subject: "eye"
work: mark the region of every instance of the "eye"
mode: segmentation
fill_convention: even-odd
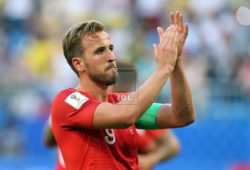
[[[112,52],[114,50],[114,46],[112,45],[110,45],[109,48]]]
[[[105,50],[105,48],[103,47],[98,48],[95,52],[98,54],[100,54],[104,52]]]

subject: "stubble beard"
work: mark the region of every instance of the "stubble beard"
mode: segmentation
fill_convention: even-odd
[[[117,71],[114,71],[112,75],[111,76],[107,74],[103,73],[97,73],[93,71],[90,69],[88,69],[88,77],[93,81],[99,84],[103,84],[107,86],[109,86],[115,84],[116,81],[118,77],[118,75]]]

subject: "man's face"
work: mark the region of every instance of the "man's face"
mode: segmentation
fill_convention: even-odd
[[[90,79],[96,82],[96,83],[100,83],[106,85],[111,85],[115,83],[115,81],[117,74],[116,64],[115,60],[116,58],[113,49],[114,48],[109,36],[104,31],[93,34],[87,34],[83,37],[84,55],[84,61],[86,68],[86,72]]]

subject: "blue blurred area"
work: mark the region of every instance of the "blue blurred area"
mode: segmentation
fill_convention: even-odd
[[[234,102],[227,102],[218,99],[212,101],[208,108],[206,117],[202,116],[198,116],[196,122],[190,126],[183,128],[173,130],[181,142],[182,147],[180,155],[168,162],[156,166],[156,170],[164,169],[197,170],[201,169],[208,170],[227,170],[242,169],[246,170],[249,169],[250,157],[249,152],[250,154],[250,127],[249,114],[250,106],[248,102],[241,100]],[[223,113],[224,117],[213,117],[213,115],[218,115],[219,113]]]
[[[156,0],[152,1],[138,0],[126,0],[122,1],[106,0],[67,0],[63,1],[31,0],[0,0],[0,7],[0,141],[0,170],[48,170],[54,168],[56,157],[56,150],[45,147],[42,142],[44,127],[49,115],[51,103],[56,93],[62,89],[77,86],[77,78],[67,64],[62,52],[61,39],[68,28],[75,24],[84,20],[95,19],[103,22],[115,45],[115,51],[117,55],[117,60],[128,60],[135,64],[137,72],[137,88],[151,74],[155,67],[152,44],[159,42],[155,27],[160,26],[165,27],[170,24],[168,17],[170,12],[177,10],[184,11],[184,18],[189,24],[189,33],[183,53],[184,69],[191,87],[197,110],[197,119],[195,123],[187,127],[173,130],[181,143],[181,153],[170,161],[157,165],[155,170],[250,170],[250,164],[250,38],[250,26],[243,23],[244,19],[250,18],[238,10],[241,6],[250,8],[250,3],[246,0],[235,1],[231,0]],[[159,102],[170,101],[170,88],[167,84],[158,99]]]
[[[157,169],[176,169],[187,170],[192,169],[196,170],[201,169],[212,170],[226,170],[231,168],[238,163],[247,162],[249,163],[250,158],[249,154],[250,150],[249,139],[249,121],[244,120],[238,121],[231,120],[227,121],[215,120],[201,120],[186,128],[175,130],[175,131],[181,142],[184,147],[182,147],[181,154],[169,162],[158,166]]]

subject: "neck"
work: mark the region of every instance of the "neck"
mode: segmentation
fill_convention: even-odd
[[[88,78],[85,79],[81,78],[80,77],[80,81],[79,84],[76,89],[84,91],[90,94],[91,96],[100,101],[106,101],[107,94],[108,92],[108,88],[109,86],[97,83],[93,81]]]

